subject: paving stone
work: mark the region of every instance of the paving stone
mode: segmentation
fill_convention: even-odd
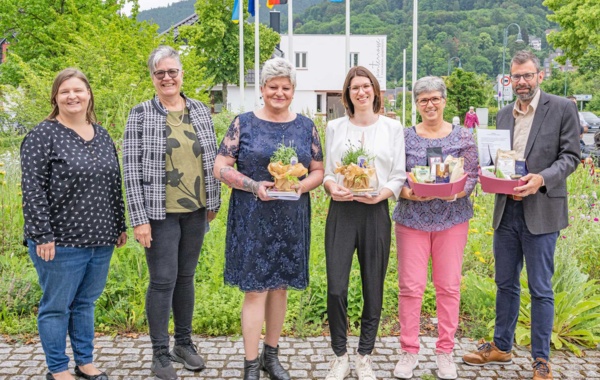
[[[95,360],[100,368],[106,370],[112,380],[146,380],[154,378],[149,369],[152,359],[152,349],[148,336],[143,335],[134,339],[121,336],[97,336],[95,344]],[[200,372],[186,371],[180,363],[173,364],[181,380],[224,379],[239,379],[243,373],[243,341],[241,337],[193,337],[200,353],[207,361],[207,368]],[[320,336],[307,338],[283,337],[280,342],[280,360],[294,380],[323,379],[329,370],[329,362],[336,357],[331,350],[329,337]],[[45,357],[38,339],[31,345],[7,343],[5,339],[0,337],[0,380],[45,380],[46,366]],[[502,366],[471,367],[462,363],[461,356],[477,348],[477,342],[464,338],[456,341],[454,356],[460,379],[479,380],[530,379],[532,374],[530,352],[525,348],[515,346],[513,364]],[[551,361],[557,380],[576,379],[600,380],[600,356],[597,350],[587,350],[584,357],[579,358],[567,351],[553,351]],[[397,336],[378,338],[371,356],[374,371],[380,380],[393,380],[393,368],[399,357],[399,344]],[[435,344],[437,337],[421,337],[420,363],[415,372],[415,379],[435,377],[436,367]],[[354,368],[358,338],[353,336],[348,338],[348,352],[350,356],[352,370],[348,380],[356,379]],[[72,359],[72,350],[68,348],[67,353]]]

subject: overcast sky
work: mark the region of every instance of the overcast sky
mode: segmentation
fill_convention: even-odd
[[[161,7],[165,7],[173,3],[175,3],[183,0],[139,0],[138,2],[140,6],[141,11],[149,9]],[[129,14],[131,9],[131,6],[127,6],[129,7],[125,7],[125,11],[128,15]]]

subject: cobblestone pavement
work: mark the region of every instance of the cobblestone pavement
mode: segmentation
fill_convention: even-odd
[[[111,380],[131,380],[154,379],[150,371],[152,352],[148,335],[134,339],[122,337],[102,337],[96,338],[96,364],[108,373]],[[194,337],[200,352],[207,362],[207,368],[196,373],[183,369],[181,364],[175,363],[180,379],[241,379],[243,374],[243,345],[240,337],[218,337],[210,338]],[[311,337],[303,339],[285,337],[280,341],[280,358],[293,379],[324,379],[329,367],[329,362],[333,357],[328,337]],[[41,345],[37,339],[35,344],[8,343],[5,338],[0,338],[0,380],[44,380],[47,369]],[[499,379],[532,379],[531,363],[528,351],[521,347],[515,348],[513,364],[505,366],[472,367],[462,364],[460,357],[465,353],[476,348],[477,343],[466,339],[458,340],[454,352],[460,379],[494,380]],[[586,351],[586,357],[578,358],[571,353],[561,351],[553,352],[551,360],[556,379],[600,379],[600,349]],[[378,339],[372,357],[373,367],[379,380],[393,379],[393,370],[398,357],[399,342],[397,337],[383,337]],[[415,379],[435,380],[435,338],[422,337],[418,368],[415,372]],[[349,337],[349,351],[352,362],[358,342],[358,337]],[[352,371],[348,379],[356,379],[356,372]]]

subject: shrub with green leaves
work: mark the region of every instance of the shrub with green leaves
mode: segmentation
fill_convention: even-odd
[[[560,349],[564,346],[579,356],[584,355],[580,347],[595,348],[600,342],[600,286],[596,280],[588,280],[588,276],[581,271],[578,265],[574,264],[570,253],[560,246],[555,255],[555,274],[553,278],[553,288],[555,295],[555,308],[554,323],[551,338],[551,342],[555,349]],[[515,336],[518,344],[527,345],[531,342],[530,330],[531,326],[531,296],[528,289],[526,276],[524,274],[521,279],[522,291],[520,313]]]

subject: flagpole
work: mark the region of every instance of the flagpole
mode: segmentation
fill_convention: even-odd
[[[346,0],[346,10],[345,43],[345,50],[346,68],[346,72],[348,72],[351,66],[350,57],[350,4],[350,0]]]
[[[259,19],[260,9],[259,0],[248,0],[250,1],[254,1],[255,5],[254,7],[255,13],[255,52],[254,63],[255,77],[254,82],[255,90],[254,88],[255,96],[254,107],[257,111],[260,106],[260,93],[259,89],[260,73],[259,63],[260,57],[259,32]]]
[[[406,49],[403,49],[403,85],[402,106],[402,124],[405,125],[406,121],[405,113],[406,109],[405,107],[406,101]]]
[[[413,0],[413,28],[412,65],[412,83],[411,88],[414,92],[414,86],[417,80],[417,45],[418,11],[418,0]],[[411,120],[413,126],[416,125],[416,105],[414,100],[414,96],[411,96],[412,100],[412,116]]]
[[[239,15],[238,13],[239,20],[238,25],[239,23],[239,78],[240,100],[240,107],[239,111],[243,112],[245,107],[244,106],[245,101],[244,94],[244,37],[243,28],[244,20],[243,13],[244,5],[244,1],[240,0],[239,7]]]
[[[295,65],[294,61],[293,52],[293,5],[292,7],[293,0],[288,0],[288,60],[293,64],[291,65]]]

